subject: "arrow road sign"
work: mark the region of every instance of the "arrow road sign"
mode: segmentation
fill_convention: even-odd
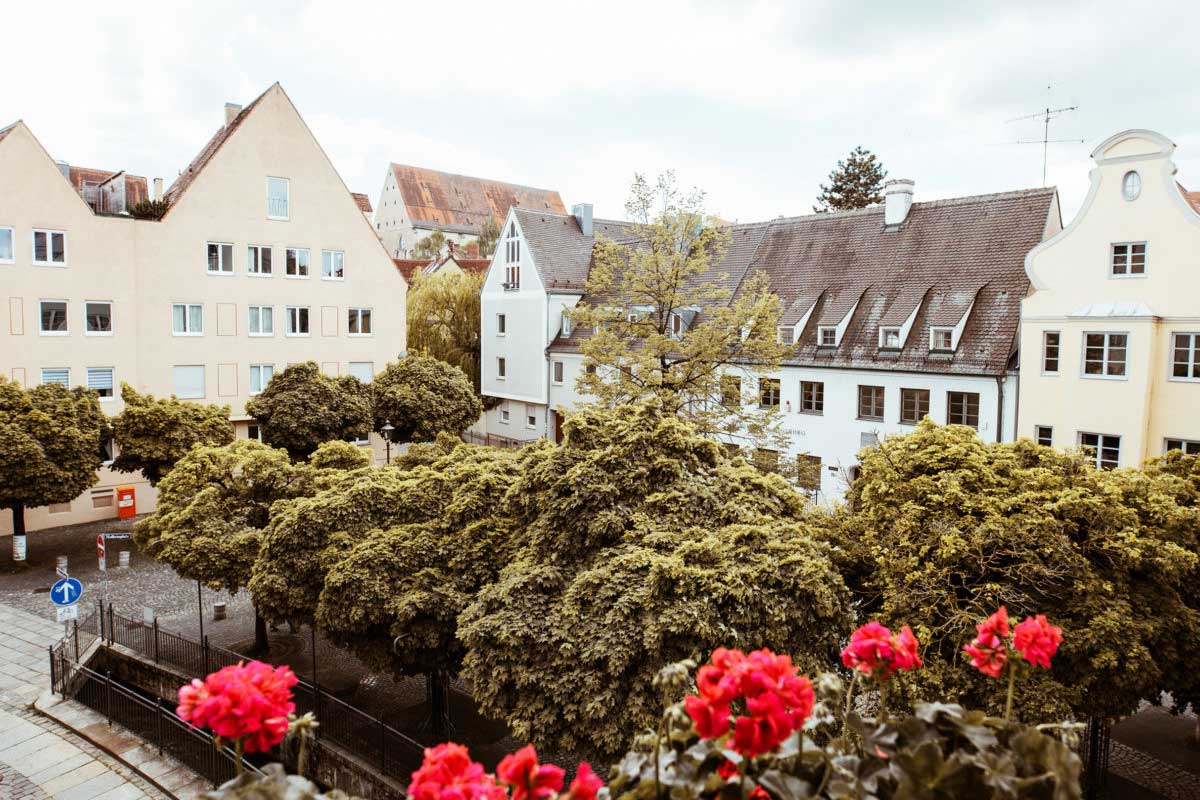
[[[61,606],[67,606],[72,605],[78,602],[83,592],[83,588],[81,582],[77,579],[69,577],[58,581],[52,586],[50,594],[52,602],[56,605]]]

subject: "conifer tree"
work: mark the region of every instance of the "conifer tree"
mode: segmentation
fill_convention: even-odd
[[[845,161],[839,161],[836,169],[829,174],[829,186],[821,184],[821,192],[813,209],[816,212],[841,211],[862,208],[883,202],[882,188],[887,172],[874,154],[859,146],[853,149]]]

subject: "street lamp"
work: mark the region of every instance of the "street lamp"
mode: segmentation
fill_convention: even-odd
[[[385,420],[385,422],[381,429],[381,432],[385,438],[386,458],[386,463],[390,464],[391,433],[396,429],[391,425],[390,420]]]

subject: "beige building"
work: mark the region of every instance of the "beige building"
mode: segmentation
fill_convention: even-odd
[[[276,83],[246,108],[227,104],[223,125],[165,194],[170,208],[159,222],[97,211],[21,121],[0,130],[0,284],[0,374],[26,385],[50,382],[90,386],[99,392],[106,412],[121,411],[120,384],[125,381],[141,392],[230,405],[240,437],[256,433],[244,403],[289,364],[313,359],[329,374],[352,374],[367,380],[406,350],[405,284],[359,206],[282,88]],[[69,504],[26,511],[29,531],[114,515],[114,487],[135,484],[139,512],[153,509],[154,494],[138,475],[103,472],[94,488]],[[10,532],[11,519],[0,519],[0,532]]]
[[[1096,163],[1090,174],[1090,189],[1079,213],[1064,230],[1032,250],[1025,261],[1032,288],[1022,305],[1019,434],[1058,447],[1092,447],[1099,466],[1134,467],[1173,448],[1200,453],[1200,272],[1195,265],[1200,248],[1200,195],[1187,193],[1175,179],[1174,144],[1157,132],[1130,129],[1106,139],[1091,154]]]

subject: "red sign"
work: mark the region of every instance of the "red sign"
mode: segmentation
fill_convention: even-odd
[[[106,560],[105,543],[103,534],[98,534],[96,539],[98,558],[98,569],[101,571],[106,571]]]

